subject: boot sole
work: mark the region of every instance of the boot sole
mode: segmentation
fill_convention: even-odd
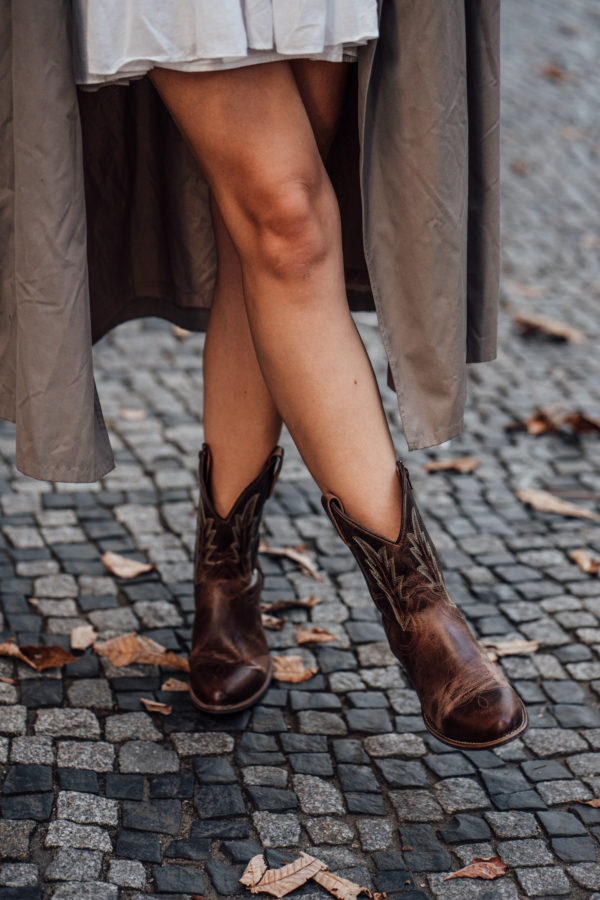
[[[424,714],[422,714],[423,720],[429,732],[435,737],[443,743],[458,748],[475,750],[478,749],[489,749],[509,742],[515,739],[527,729],[529,723],[526,709],[522,705],[523,717],[523,721],[516,729],[498,738],[489,741],[481,742],[459,741],[455,740],[444,735],[435,729]]]
[[[237,704],[225,706],[216,706],[205,704],[196,697],[190,685],[189,691],[190,697],[194,705],[199,709],[204,712],[217,715],[225,715],[235,713],[251,707],[262,697],[271,684],[273,672],[271,659],[269,665],[265,681],[259,690],[245,700]]]

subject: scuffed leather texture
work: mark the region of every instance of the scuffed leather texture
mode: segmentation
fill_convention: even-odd
[[[215,712],[228,712],[244,708],[254,702],[267,688],[271,675],[268,645],[261,621],[260,596],[263,579],[257,560],[260,521],[264,503],[272,491],[281,466],[283,449],[276,447],[255,480],[241,493],[226,518],[219,516],[214,507],[210,495],[211,450],[205,443],[201,451],[199,468],[200,492],[195,559],[195,612],[190,659],[190,679],[193,699],[200,708]]]
[[[392,542],[362,527],[344,512],[341,501],[331,493],[323,495],[322,502],[342,538],[352,551],[365,577],[371,596],[382,614],[384,626],[392,651],[402,664],[420,700],[425,725],[439,739],[451,745],[475,748],[494,746],[516,737],[527,726],[527,716],[523,704],[498,667],[491,662],[470,631],[464,618],[448,594],[438,556],[416,505],[407,471],[399,461],[396,469],[402,485],[403,506],[400,531],[396,541]]]

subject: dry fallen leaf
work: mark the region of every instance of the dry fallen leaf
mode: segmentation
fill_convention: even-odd
[[[161,691],[174,692],[189,691],[189,683],[171,677],[164,681],[161,687]]]
[[[581,800],[577,800],[577,802],[587,805],[593,808],[600,808],[600,798],[594,798],[592,799],[587,801]]]
[[[578,433],[596,433],[600,432],[600,419],[590,417],[576,410],[575,412],[565,415],[564,421],[571,425],[574,431]]]
[[[485,858],[475,857],[468,865],[445,877],[443,880],[466,877],[471,878],[479,878],[489,880],[495,879],[504,875],[507,869],[507,865],[498,857]]]
[[[270,613],[292,608],[311,608],[323,601],[321,598],[311,595],[305,598],[296,598],[282,599],[278,601],[274,601],[261,604],[261,610],[265,613]]]
[[[193,334],[193,332],[176,325],[172,325],[172,332],[175,337],[180,340],[183,340]]]
[[[483,639],[479,642],[486,648],[488,657],[493,661],[500,657],[511,655],[518,655],[522,654],[533,653],[537,651],[541,642],[538,640],[529,640],[521,638],[512,639],[501,641],[490,639]]]
[[[145,419],[148,414],[146,410],[137,408],[124,408],[119,411],[119,417],[127,421],[141,421]]]
[[[307,680],[317,673],[318,669],[305,667],[302,656],[272,656],[273,670],[273,676],[278,680],[293,683],[299,683]]]
[[[70,641],[72,649],[77,650],[85,650],[94,643],[98,635],[93,626],[89,624],[77,626],[71,630]]]
[[[507,290],[511,293],[515,293],[523,297],[530,299],[539,299],[546,293],[546,289],[543,285],[527,284],[517,282],[509,281],[505,285]]]
[[[239,882],[251,888],[258,884],[267,870],[267,865],[264,857],[262,854],[258,854],[251,858],[239,880]]]
[[[295,626],[296,633],[296,637],[298,644],[311,643],[323,643],[338,639],[337,637],[325,629],[318,626],[314,626],[309,629],[305,629],[298,625]]]
[[[544,77],[556,83],[560,83],[571,79],[571,77],[567,71],[556,63],[554,62],[544,63],[540,68],[540,74]]]
[[[324,576],[318,572],[313,563],[306,552],[306,548],[302,545],[294,547],[270,547],[266,541],[261,540],[259,544],[259,552],[275,556],[282,556],[296,562],[304,573],[319,581],[325,581]]]
[[[538,511],[555,513],[564,516],[597,520],[598,514],[584,507],[579,506],[562,499],[546,491],[526,488],[517,490],[516,494],[523,503],[530,505]]]
[[[527,430],[528,433],[536,436],[541,434],[557,432],[561,419],[553,414],[549,410],[537,409],[525,420],[521,420],[515,421],[507,425],[505,430],[509,431],[518,430]]]
[[[428,472],[432,472],[446,470],[456,471],[464,474],[472,472],[481,465],[481,460],[471,456],[462,456],[453,458],[439,459],[428,463],[423,466],[424,470]]]
[[[567,341],[574,343],[581,343],[587,341],[587,335],[579,329],[564,322],[547,316],[530,313],[519,313],[514,316],[513,321],[515,325],[519,327],[523,336],[527,337],[542,334],[552,338]]]
[[[48,646],[28,645],[17,646],[14,638],[9,638],[6,642],[0,643],[0,656],[9,656],[19,659],[38,671],[53,667],[60,667],[69,662],[75,661],[76,657],[62,647],[57,645]]]
[[[268,614],[263,612],[261,615],[261,619],[263,627],[272,630],[281,630],[284,626],[287,620],[287,617],[279,617]]]
[[[129,559],[111,551],[107,551],[102,555],[101,559],[106,568],[113,574],[119,577],[128,579],[153,570],[155,567],[153,564],[143,563],[136,560]]]
[[[154,712],[169,716],[172,712],[172,708],[170,705],[150,699],[144,698],[140,698],[140,701],[144,706],[148,712]]]
[[[139,636],[135,632],[131,632],[94,645],[94,651],[108,658],[111,663],[116,666],[125,666],[136,662],[170,667],[189,672],[189,664],[188,660],[170,651],[166,650],[163,646],[147,637]]]
[[[569,554],[570,558],[576,563],[583,572],[590,574],[597,574],[600,568],[600,564],[598,560],[590,555],[586,549],[582,548],[571,551]]]
[[[260,893],[264,892],[280,898],[286,895],[304,884],[319,871],[326,868],[326,863],[301,851],[299,857],[292,862],[279,868],[266,870],[259,882],[250,885],[251,893]],[[247,874],[245,871],[242,878]]]
[[[16,679],[8,677],[0,676],[0,682],[9,684],[13,684],[13,685],[18,683]]]
[[[328,871],[320,871],[313,876],[313,880],[319,884],[339,900],[355,900],[360,893],[366,893],[370,898],[371,894],[369,889],[342,877],[334,874]]]
[[[527,175],[529,172],[530,164],[521,159],[514,159],[510,164],[511,171],[515,174],[522,177]]]

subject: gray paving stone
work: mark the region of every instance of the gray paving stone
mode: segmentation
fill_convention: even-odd
[[[536,818],[532,813],[514,811],[506,812],[501,812],[489,811],[484,813],[486,819],[492,828],[496,836],[502,838],[524,838],[538,835],[538,827]],[[548,814],[544,813],[540,813],[540,818]]]
[[[253,812],[252,820],[264,847],[279,847],[294,846],[298,844],[301,831],[298,816],[292,813]]]
[[[553,862],[553,858],[544,841],[539,839],[524,839],[520,840],[500,841],[498,844],[498,854],[505,863],[510,866],[535,866],[547,864]]]
[[[298,796],[302,811],[309,814],[345,814],[345,808],[342,795],[334,785],[318,777],[298,774],[292,777],[293,786]]]
[[[29,845],[31,833],[35,827],[35,821],[22,820],[18,821],[5,819],[0,821],[0,859],[6,859],[25,860],[29,859]]]
[[[116,825],[118,820],[118,802],[113,799],[103,798],[92,794],[88,794],[71,791],[60,791],[57,797],[57,818],[66,819],[83,824]]]
[[[572,891],[568,879],[562,869],[556,866],[546,866],[542,868],[516,869],[516,873],[519,883],[527,895],[534,897],[540,896],[545,897],[566,895]]]
[[[109,881],[122,887],[143,888],[146,883],[146,873],[143,864],[139,861],[114,858],[110,860],[109,866],[108,877]]]
[[[343,735],[347,733],[347,726],[342,717],[336,713],[313,711],[302,711],[297,714],[299,728],[302,733],[332,735]]]
[[[170,772],[177,772],[179,768],[179,759],[176,753],[166,749],[156,741],[127,741],[121,745],[119,752],[119,768],[122,773],[141,773],[156,774]]]
[[[495,881],[492,888],[488,883],[464,879],[456,879],[449,881],[444,881],[445,874],[429,874],[427,878],[433,896],[448,900],[519,900],[519,895],[517,887],[514,882],[503,879]]]
[[[70,704],[75,707],[89,707],[103,709],[112,709],[114,703],[109,683],[106,679],[79,679],[68,688],[67,693]]]
[[[384,850],[391,846],[394,838],[394,827],[392,822],[388,820],[380,818],[364,818],[356,820],[356,823],[359,833],[362,849],[367,853],[375,851]]]
[[[309,818],[304,823],[310,837],[312,841],[318,844],[345,844],[354,840],[355,836],[355,832],[352,826],[347,822],[342,819],[337,819],[331,816],[322,815],[316,818]]]
[[[71,884],[64,884],[57,887],[52,896],[52,900],[117,900],[118,890],[117,886],[104,882],[95,881],[97,882],[79,882]]]
[[[25,887],[38,884],[39,875],[39,869],[36,864],[26,863],[7,863],[0,866],[0,885],[4,885],[8,887]]]
[[[397,811],[400,821],[421,823],[422,822],[440,821],[444,819],[444,811],[428,791],[422,790],[389,791],[389,797]]]
[[[171,735],[177,753],[181,756],[211,755],[215,754],[231,752],[234,748],[234,740],[231,735],[224,733],[212,733],[192,734],[183,732],[181,733],[175,733]]]
[[[558,754],[573,753],[587,749],[587,743],[580,735],[567,729],[551,728],[530,728],[521,738],[529,749],[539,757],[549,757]]]
[[[438,801],[448,813],[477,808],[488,807],[489,801],[486,795],[474,779],[462,777],[444,779],[434,786],[435,795]]]
[[[573,865],[567,866],[567,871],[578,884],[585,888],[596,890],[600,889],[600,863],[584,862]]]
[[[0,716],[0,732],[11,735],[18,735],[26,733],[27,709],[25,706],[15,705],[11,706],[3,707]]]
[[[50,709],[42,709],[37,712],[34,728],[36,733],[50,736],[67,737],[96,738],[100,736],[100,726],[97,717],[88,709],[52,708]]]
[[[424,756],[428,750],[422,738],[413,734],[399,734],[391,733],[389,734],[383,734],[365,738],[363,742],[367,753],[374,757],[380,757],[393,756],[397,755],[410,758]]]
[[[132,740],[162,740],[162,735],[154,724],[150,715],[145,712],[129,712],[107,717],[105,721],[105,734],[107,741],[118,742]]]
[[[109,853],[112,849],[112,843],[108,831],[100,827],[89,825],[79,825],[64,819],[58,819],[50,822],[44,841],[45,847],[67,847],[97,850]]]
[[[102,864],[102,855],[101,851],[66,848],[62,848],[56,851],[45,873],[45,877],[50,880],[73,881],[87,881],[98,877]]]
[[[109,772],[113,770],[115,753],[114,747],[111,743],[100,741],[89,742],[85,741],[58,741],[57,746],[57,766],[64,767],[91,769],[97,772]]]

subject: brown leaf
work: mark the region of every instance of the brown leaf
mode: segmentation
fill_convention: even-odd
[[[567,341],[574,343],[581,343],[587,341],[587,335],[582,331],[564,322],[547,316],[530,313],[519,313],[513,317],[514,324],[519,327],[523,336],[527,337],[542,334],[552,338]]]
[[[19,647],[16,643],[14,638],[10,638],[5,642],[0,644],[0,656],[9,656],[19,659],[38,671],[53,667],[60,667],[75,660],[75,656],[61,646],[55,645],[50,646],[40,645],[23,645]]]
[[[16,679],[8,677],[0,676],[0,682],[14,685],[18,683]]]
[[[266,613],[270,613],[290,608],[311,608],[323,601],[321,598],[311,595],[305,598],[292,598],[269,602],[261,604],[261,610]]]
[[[515,638],[502,641],[490,639],[483,639],[479,642],[486,648],[488,657],[493,661],[500,657],[511,655],[517,655],[537,652],[541,642],[537,640],[529,640],[521,638]]]
[[[576,563],[583,572],[590,574],[597,574],[600,568],[600,564],[597,559],[591,556],[586,549],[582,548],[571,551],[569,554],[570,558]]]
[[[506,426],[506,431],[519,430],[527,430],[528,433],[536,436],[538,435],[557,431],[561,420],[557,417],[552,415],[548,410],[537,409],[525,420],[518,420],[513,422]]]
[[[318,668],[309,668],[305,667],[302,656],[272,656],[273,670],[273,676],[278,680],[291,683],[299,683],[307,680],[317,673]]]
[[[94,651],[107,657],[114,666],[125,666],[136,662],[170,667],[189,672],[189,661],[166,649],[161,645],[147,637],[139,636],[135,632],[131,632],[94,645]]]
[[[516,494],[523,503],[530,505],[538,511],[555,513],[561,515],[570,517],[585,518],[594,520],[598,520],[598,514],[588,509],[563,500],[547,491],[526,488],[517,490]]]
[[[314,874],[313,879],[339,900],[355,900],[359,893],[366,893],[370,898],[371,894],[369,889],[342,877],[327,871],[322,871]]]
[[[305,629],[298,625],[295,625],[297,644],[312,643],[323,643],[338,639],[337,637],[325,629],[318,626],[313,626],[309,629]]]
[[[164,681],[161,687],[161,691],[174,692],[189,691],[189,683],[180,680],[172,677]]]
[[[554,62],[550,62],[543,64],[540,68],[540,75],[556,83],[561,83],[572,79],[571,78],[570,74],[563,68]]]
[[[261,619],[263,627],[272,630],[281,630],[284,626],[287,621],[287,617],[279,617],[271,615],[267,613],[263,612],[261,615]]]
[[[506,285],[508,291],[529,299],[537,299],[543,296],[546,292],[546,288],[541,285],[532,285],[509,281]]]
[[[267,870],[267,865],[264,857],[262,854],[258,854],[251,858],[239,880],[241,883],[251,888],[258,884]]]
[[[92,645],[98,636],[98,635],[93,626],[89,624],[77,626],[71,630],[70,641],[72,649],[79,650],[83,650]]]
[[[587,805],[593,808],[600,808],[600,798],[594,798],[592,799],[587,801],[579,800],[577,802]]]
[[[169,716],[172,712],[172,707],[164,703],[145,698],[140,698],[140,701],[144,706],[148,712],[154,712]]]
[[[135,560],[129,559],[111,551],[107,551],[102,555],[101,559],[106,568],[113,574],[119,577],[129,579],[137,576],[155,569],[154,564],[144,563]]]
[[[267,869],[259,882],[249,887],[252,893],[260,893],[265,892],[280,898],[306,883],[309,879],[327,867],[324,862],[301,851],[299,857],[292,862],[277,869]]]
[[[492,880],[502,876],[506,873],[507,866],[499,857],[484,858],[476,857],[468,865],[445,877],[443,880],[465,877],[472,878],[479,878],[488,880]]]
[[[514,159],[510,164],[511,171],[515,174],[521,177],[528,175],[530,167],[528,163],[521,159]]]
[[[449,470],[459,472],[464,474],[472,472],[481,465],[481,460],[469,455],[460,457],[441,459],[429,462],[423,466],[424,470],[428,472],[432,472],[444,470]]]
[[[175,337],[179,340],[183,340],[192,335],[193,332],[176,325],[172,325],[172,332]]]
[[[270,547],[266,541],[261,540],[259,544],[259,552],[269,555],[285,557],[297,563],[303,572],[308,575],[319,581],[325,581],[324,576],[318,572],[313,563],[307,554],[304,545],[285,547]]]
[[[600,419],[590,417],[578,411],[576,411],[564,416],[564,421],[571,425],[574,431],[578,433],[596,433],[600,432]]]
[[[148,414],[146,410],[137,408],[124,408],[119,411],[119,417],[126,421],[141,421],[145,419]]]

